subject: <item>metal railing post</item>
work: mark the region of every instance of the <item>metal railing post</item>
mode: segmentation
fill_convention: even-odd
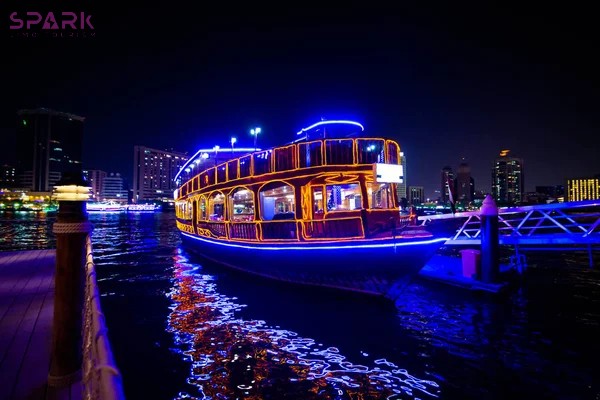
[[[481,219],[481,273],[482,281],[486,283],[493,283],[497,280],[499,273],[499,254],[498,209],[495,202],[492,197],[488,194],[484,201],[480,211]]]

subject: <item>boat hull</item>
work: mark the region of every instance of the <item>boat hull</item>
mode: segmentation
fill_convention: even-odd
[[[402,237],[374,240],[361,240],[326,242],[266,243],[234,242],[211,239],[181,232],[184,247],[203,258],[228,267],[265,277],[299,284],[328,287],[382,296],[395,300],[404,286],[415,276],[438,248],[442,246],[447,238],[417,237]]]

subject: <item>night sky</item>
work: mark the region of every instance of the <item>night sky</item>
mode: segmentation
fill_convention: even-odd
[[[193,153],[198,147],[226,146],[232,134],[238,137],[238,146],[252,146],[251,127],[262,126],[259,148],[291,141],[299,129],[322,119],[350,118],[362,122],[368,132],[397,138],[408,159],[408,185],[426,186],[426,196],[436,197],[442,167],[449,165],[456,169],[463,157],[471,166],[477,190],[490,191],[492,162],[502,148],[525,160],[525,189],[532,192],[536,185],[564,184],[567,178],[600,174],[599,93],[596,31],[593,10],[562,5],[525,8],[521,5],[483,6],[477,3],[428,4],[427,8],[414,5],[368,6],[364,3],[345,2],[332,6],[287,1],[274,8],[247,1],[243,8],[227,1],[219,10],[213,3],[197,2],[197,12],[177,1],[138,6],[122,3],[111,8],[96,1],[49,1],[36,4],[11,0],[2,3],[2,106],[0,110],[0,162],[13,161],[16,111],[22,108],[46,107],[86,117],[84,167],[132,176],[134,144]],[[91,13],[96,38],[21,38],[8,29],[10,12],[83,10]]]

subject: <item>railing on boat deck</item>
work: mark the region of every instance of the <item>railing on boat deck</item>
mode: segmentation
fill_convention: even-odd
[[[328,219],[320,219],[316,220],[302,221],[305,237],[313,239],[350,238],[355,238],[364,237],[364,233],[362,221],[360,217],[348,217],[350,218]]]
[[[86,269],[85,298],[83,313],[83,363],[82,367],[83,375],[83,399],[89,399],[116,400],[125,399],[123,391],[121,374],[117,368],[112,354],[103,313],[100,306],[100,296],[97,284],[95,267],[90,236],[88,235],[86,242]]]
[[[200,221],[196,224],[199,236],[255,241],[262,240],[285,240],[296,241],[300,240],[298,229],[302,229],[305,238],[309,240],[343,239],[352,238],[365,238],[361,217],[347,217],[332,219],[321,219],[304,221],[292,220],[228,222],[214,221]],[[177,220],[177,227],[184,232],[193,233],[193,226]]]
[[[236,222],[234,223],[229,223],[229,237],[234,239],[257,240],[257,224],[254,222]]]
[[[298,240],[297,224],[295,220],[277,220],[275,221],[265,221],[261,222],[262,236],[262,240],[279,240],[277,239],[286,240]]]
[[[228,236],[227,235],[227,226],[228,222],[214,221],[200,221],[197,226],[199,231],[203,230],[207,230],[210,234],[204,236],[224,237]]]

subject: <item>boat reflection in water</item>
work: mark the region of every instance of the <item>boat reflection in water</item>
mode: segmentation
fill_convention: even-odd
[[[310,338],[304,338],[291,331],[268,326],[265,321],[240,319],[235,316],[244,306],[235,302],[236,298],[231,298],[217,293],[213,276],[202,274],[202,270],[178,254],[175,267],[176,283],[170,294],[173,303],[169,321],[169,331],[174,334],[176,343],[192,364],[191,373],[187,383],[198,388],[198,393],[180,393],[179,398],[214,398],[262,399],[267,398],[314,399],[385,398],[390,399],[439,397],[439,385],[435,382],[416,378],[403,369],[384,359],[375,360],[373,366],[358,365],[348,361],[335,347],[325,347]]]

